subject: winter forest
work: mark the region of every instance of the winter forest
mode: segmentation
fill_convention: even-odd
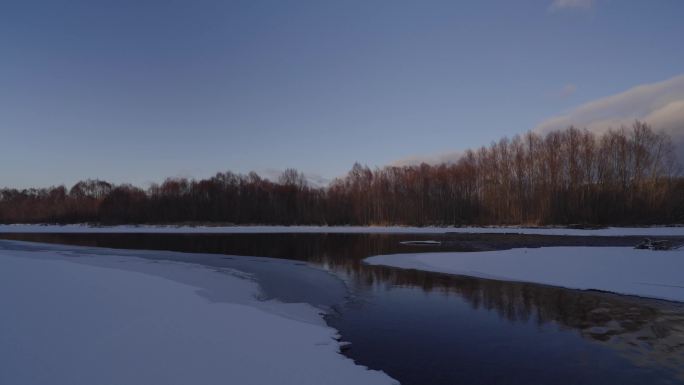
[[[115,185],[99,180],[84,180],[69,188],[63,186],[19,190],[8,188],[0,190],[0,223],[210,223],[304,225],[490,225],[513,224],[534,225],[563,224],[660,224],[684,221],[684,181],[669,137],[652,129],[647,123],[637,121],[633,125],[599,134],[572,127],[542,135],[531,132],[524,135],[501,139],[487,147],[467,151],[457,162],[437,165],[389,166],[373,169],[357,164],[344,176],[323,187],[309,185],[303,174],[293,169],[286,170],[276,182],[266,179],[253,172],[246,175],[223,171],[210,178],[201,180],[169,179],[145,189],[126,184]]]

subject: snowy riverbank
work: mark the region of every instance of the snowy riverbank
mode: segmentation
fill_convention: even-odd
[[[462,275],[501,280],[531,282],[578,289],[591,289],[684,302],[684,249],[669,251],[636,250],[628,247],[545,247],[543,248],[517,249],[482,252],[451,252],[384,255],[371,257],[364,260],[368,264]]]
[[[11,224],[13,225],[0,225],[0,233],[42,232],[65,233],[220,233],[230,234],[251,233],[378,233],[401,234],[432,234],[455,233],[506,233],[579,236],[684,236],[684,226],[634,227],[611,227],[599,229],[576,229],[557,227],[416,227],[390,226],[215,226],[131,225],[109,226],[90,226],[85,224],[57,225]]]
[[[91,254],[69,251],[68,247],[0,241],[0,308],[4,309],[0,323],[0,384],[249,384],[389,384],[397,383],[383,373],[358,366],[340,354],[335,330],[325,325],[319,310],[311,305],[257,300],[259,285],[249,276],[236,270],[208,268],[196,264],[141,259],[114,252]]]

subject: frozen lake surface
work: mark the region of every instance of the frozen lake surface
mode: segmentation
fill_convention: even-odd
[[[302,306],[307,303],[326,311],[325,324],[340,332],[343,340],[352,343],[342,352],[359,364],[382,372],[406,385],[455,384],[593,384],[674,384],[684,382],[684,307],[678,303],[601,292],[581,290],[517,281],[472,277],[367,264],[362,261],[371,256],[408,253],[445,252],[558,245],[631,246],[642,238],[616,237],[571,238],[554,236],[516,235],[365,233],[104,233],[74,233],[52,234],[41,232],[26,234],[0,234],[4,238],[52,244],[0,242],[4,247],[36,252],[49,249],[70,260],[85,261],[98,255],[98,267],[122,268],[130,257],[148,262],[135,267],[136,274],[143,265],[150,270],[143,273],[155,275],[158,267],[170,262],[201,265],[210,270],[241,271],[258,284],[257,294],[262,301],[249,297],[247,305],[278,316],[292,317],[278,311],[281,304]],[[194,292],[210,302],[237,301],[217,282]],[[172,277],[174,281],[198,288],[198,283],[183,274]],[[408,240],[427,244],[404,244]],[[262,308],[272,302],[278,306]],[[297,317],[293,321],[308,321]]]
[[[308,304],[258,300],[259,288],[251,276],[237,270],[208,268],[201,265],[167,261],[152,261],[118,253],[101,252],[94,254],[57,246],[39,246],[0,241],[0,308],[4,309],[0,322],[0,383],[5,384],[265,384],[392,384],[396,382],[383,373],[359,366],[340,354],[336,331],[325,324],[318,309]]]
[[[684,236],[684,226],[660,227],[611,227],[599,229],[577,229],[557,227],[419,227],[389,226],[240,226],[183,226],[163,225],[155,226],[151,225],[91,226],[85,224],[63,225],[51,225],[15,224],[13,225],[0,225],[0,233],[5,232],[23,233],[36,232],[59,233],[206,233],[229,234],[260,233],[264,234],[273,233],[338,233],[361,234],[375,233],[384,234],[432,234],[455,233],[507,233],[553,235],[588,236]]]
[[[365,259],[366,263],[373,265],[382,265],[395,267],[510,281],[523,281],[579,289],[590,289],[684,302],[684,249],[665,251],[639,250],[627,247],[543,247],[477,252],[457,252],[401,254],[375,256]]]

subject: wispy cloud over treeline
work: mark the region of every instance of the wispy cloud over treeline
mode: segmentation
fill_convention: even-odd
[[[595,133],[603,133],[612,128],[616,129],[622,126],[630,127],[635,120],[647,121],[655,130],[664,132],[671,136],[676,146],[680,159],[684,159],[684,75],[680,75],[664,81],[641,85],[620,93],[586,103],[567,112],[544,120],[534,128],[534,132],[545,133],[573,126],[580,128],[586,128]]]

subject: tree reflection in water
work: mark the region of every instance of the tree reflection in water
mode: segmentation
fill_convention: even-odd
[[[364,258],[375,255],[409,252],[490,250],[504,248],[561,245],[632,245],[639,239],[627,237],[576,237],[463,234],[418,235],[396,234],[37,234],[0,234],[1,238],[10,239],[98,247],[173,251],[273,257],[306,261],[323,267],[346,277],[350,285],[357,290],[375,286],[420,288],[426,292],[437,292],[462,298],[474,309],[486,309],[513,323],[518,322],[554,323],[565,329],[575,330],[585,338],[615,349],[637,365],[665,368],[684,381],[684,308],[681,304],[592,291],[573,290],[536,284],[492,280],[367,265],[362,262]],[[399,243],[408,240],[439,240],[441,245],[406,245]]]

